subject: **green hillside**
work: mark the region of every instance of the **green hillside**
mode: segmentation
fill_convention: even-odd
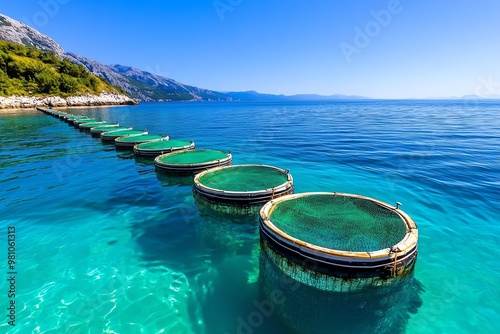
[[[114,87],[102,78],[100,78],[88,72],[86,68],[81,65],[77,65],[66,59],[63,60],[57,57],[54,53],[41,51],[34,48],[28,47],[18,44],[0,40],[0,96],[10,96],[14,95],[29,96],[59,96],[64,97],[82,94],[99,94],[103,91],[111,93],[124,93],[122,89]]]

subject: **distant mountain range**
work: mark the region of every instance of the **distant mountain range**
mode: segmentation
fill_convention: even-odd
[[[491,94],[487,95],[466,95],[461,97],[461,99],[468,99],[472,100],[483,99],[500,99],[500,95],[498,94]]]
[[[326,96],[322,95],[312,94],[281,95],[265,94],[259,93],[255,91],[247,91],[243,92],[225,92],[226,95],[230,96],[233,100],[240,101],[324,101],[335,100],[348,99],[350,100],[367,99],[366,97],[353,95],[344,95],[338,94]]]

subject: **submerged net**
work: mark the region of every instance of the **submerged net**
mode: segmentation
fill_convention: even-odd
[[[139,145],[137,149],[144,150],[164,150],[166,151],[170,149],[186,147],[186,146],[190,146],[193,142],[186,140],[163,140],[159,141],[156,141],[144,143]]]
[[[227,191],[245,192],[252,191],[257,191],[269,189],[285,184],[288,180],[288,173],[272,167],[266,166],[250,165],[252,166],[234,166],[209,172],[200,177],[199,182],[204,186],[211,188]]]
[[[163,136],[159,135],[139,135],[137,136],[130,136],[122,138],[117,139],[118,142],[124,142],[131,143],[144,142],[154,140],[158,140],[164,138]]]
[[[261,243],[262,249],[259,261],[259,285],[263,294],[260,300],[269,300],[274,303],[276,317],[290,328],[290,332],[297,333],[323,334],[338,333],[403,333],[411,313],[416,313],[422,304],[421,296],[422,286],[411,274],[391,280],[369,279],[360,279],[342,280],[332,276],[323,275],[303,268],[270,250],[265,243]],[[286,297],[286,302],[279,302],[278,296]]]
[[[229,154],[225,152],[221,151],[213,150],[205,149],[207,150],[194,150],[168,154],[162,156],[157,159],[162,163],[173,165],[178,165],[199,164],[211,162],[220,160],[228,158]]]
[[[368,200],[359,198],[320,194],[300,197],[278,203],[271,212],[270,219],[277,228],[292,237],[314,245],[334,250],[358,252],[370,252],[392,247],[402,240],[406,233],[406,224],[397,213]]]

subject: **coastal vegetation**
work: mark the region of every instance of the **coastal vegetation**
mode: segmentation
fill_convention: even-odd
[[[91,74],[84,66],[75,64],[69,60],[58,58],[54,52],[47,52],[15,43],[0,40],[0,96],[58,96],[65,97],[84,94],[98,95],[104,92],[125,94],[122,88],[112,86],[103,78]]]

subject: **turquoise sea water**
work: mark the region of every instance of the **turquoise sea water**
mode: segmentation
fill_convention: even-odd
[[[6,316],[0,326],[1,333],[289,333],[293,327],[305,332],[372,332],[371,323],[382,324],[400,323],[391,333],[500,333],[500,223],[500,102],[482,101],[341,101],[335,102],[251,103],[185,103],[143,104],[131,107],[74,109],[69,111],[148,130],[152,134],[167,134],[173,139],[194,140],[198,148],[231,149],[234,163],[266,163],[292,171],[296,192],[333,191],[361,194],[392,203],[399,201],[419,226],[419,254],[411,292],[398,292],[390,306],[382,303],[374,314],[365,315],[371,301],[344,295],[337,300],[313,298],[307,287],[282,288],[285,308],[293,317],[281,314],[278,308],[260,311],[270,285],[280,284],[268,271],[260,250],[257,218],[252,215],[231,215],[214,211],[193,200],[190,178],[174,178],[156,173],[150,160],[136,159],[128,151],[120,151],[41,112],[24,110],[0,113],[0,214],[3,256],[2,273],[7,279],[7,226],[16,226],[17,258],[16,328],[8,326]],[[359,308],[359,315],[326,330],[315,327],[311,317],[328,317],[341,302],[347,310]],[[7,307],[7,280],[2,278],[0,288],[2,310]]]

